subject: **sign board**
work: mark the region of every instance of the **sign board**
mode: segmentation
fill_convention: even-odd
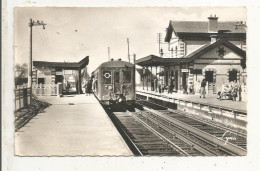
[[[38,71],[39,75],[42,75],[40,76],[45,75],[46,76],[47,75],[51,75],[51,71],[48,69],[42,69]]]
[[[65,70],[65,74],[68,75],[72,75],[73,74],[72,70]]]
[[[202,69],[191,69],[190,72],[190,74],[202,74]]]
[[[62,75],[62,71],[56,71],[56,75]]]
[[[189,69],[181,69],[182,72],[189,72]]]

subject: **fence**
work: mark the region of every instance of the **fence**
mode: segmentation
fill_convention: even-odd
[[[32,87],[32,93],[35,95],[41,96],[50,95],[57,95],[57,84],[33,84]]]
[[[15,110],[17,110],[27,106],[27,105],[31,104],[31,97],[30,99],[31,88],[29,88],[25,85],[21,85],[23,86],[17,86],[15,90]]]

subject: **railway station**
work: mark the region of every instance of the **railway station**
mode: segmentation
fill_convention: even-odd
[[[33,61],[32,80],[32,87],[18,92],[19,97],[15,99],[18,106],[22,103],[22,107],[15,112],[16,125],[15,140],[15,154],[21,156],[243,156],[247,155],[247,103],[246,28],[242,22],[221,22],[217,16],[211,16],[205,21],[178,21],[170,20],[166,32],[165,42],[167,49],[159,49],[159,55],[153,54],[136,59],[136,54],[133,55],[134,60],[130,63],[130,54],[128,53],[129,61],[125,61],[120,58],[116,60],[110,57],[110,50],[108,54],[109,58],[98,65],[95,70],[89,71],[87,65],[97,59],[87,56],[77,62],[65,62]],[[27,112],[36,111],[31,117],[22,114]],[[32,104],[28,104],[28,98],[33,99]],[[164,57],[167,50],[171,57]],[[21,100],[21,91],[25,97]]]

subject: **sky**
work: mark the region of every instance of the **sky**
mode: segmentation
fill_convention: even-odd
[[[92,7],[93,8],[61,7],[15,7],[14,29],[15,39],[14,43],[15,57],[15,64],[29,63],[29,45],[30,29],[28,25],[30,19],[42,21],[47,24],[46,29],[42,29],[42,26],[33,26],[33,60],[56,62],[78,62],[86,56],[90,58],[88,69],[90,73],[97,68],[100,64],[108,60],[108,47],[110,47],[110,57],[116,60],[120,58],[127,61],[127,38],[129,38],[129,44],[131,59],[133,54],[136,54],[137,59],[150,55],[150,54],[159,55],[157,39],[157,33],[162,33],[163,40],[165,36],[165,30],[168,26],[170,20],[183,21],[207,21],[207,17],[215,14],[219,17],[219,21],[246,21],[246,7],[223,7],[215,8],[209,7],[183,8],[177,7],[173,8],[167,7],[153,7],[128,8],[124,7],[120,8],[110,8],[106,7],[102,8]]]

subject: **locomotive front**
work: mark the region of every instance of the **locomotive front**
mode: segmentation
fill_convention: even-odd
[[[111,61],[101,64],[95,72],[95,76],[97,80],[97,87],[95,91],[95,93],[98,98],[101,102],[102,103],[106,105],[114,105],[116,104],[123,105],[121,104],[130,105],[134,104],[135,100],[135,68],[133,64],[123,61],[119,60],[117,61]]]

